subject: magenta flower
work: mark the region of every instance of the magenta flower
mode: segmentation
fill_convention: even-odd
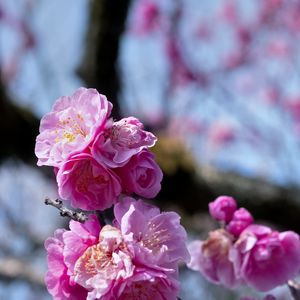
[[[232,257],[234,258],[235,268],[239,274],[245,281],[249,285],[260,291],[267,291],[285,283],[296,276],[300,269],[300,243],[299,236],[295,233],[290,231],[279,233],[265,226],[259,225],[249,225],[242,233],[235,245],[232,252]]]
[[[163,177],[163,174],[160,168],[157,164],[154,159],[154,155],[150,152],[146,150],[142,150],[141,152],[133,156],[128,163],[124,166],[116,170],[117,174],[120,176],[123,188],[124,193],[129,194],[135,193],[140,196],[147,198],[151,198],[155,197],[161,188],[161,181]]]
[[[153,134],[147,131],[143,130],[143,124],[137,119],[132,116],[110,124],[108,122],[104,133],[99,135],[98,136],[93,144],[92,153],[95,159],[111,168],[120,167],[126,164],[132,156],[138,153],[143,149],[153,146],[157,139]]]
[[[38,159],[37,164],[40,166],[45,165],[59,167],[72,153],[83,151],[94,139],[96,134],[101,131],[112,109],[112,104],[108,102],[105,96],[100,94],[94,89],[79,88],[72,96],[65,96],[56,100],[51,112],[45,115],[42,119],[40,125],[40,133],[37,137],[36,141],[35,152]]]
[[[88,291],[73,280],[73,275],[74,265],[80,254],[85,251],[88,247],[96,243],[98,239],[100,228],[99,224],[95,216],[90,216],[90,220],[83,224],[72,221],[70,223],[70,231],[68,231],[61,229],[56,230],[54,237],[48,238],[45,242],[45,247],[48,253],[48,270],[45,277],[45,281],[48,291],[52,295],[54,300],[81,300],[86,299]]]
[[[162,272],[157,271],[138,267],[135,270],[134,275],[116,283],[109,293],[100,299],[107,300],[115,299],[124,300],[148,299],[163,300],[167,299],[170,300],[176,300],[178,296],[179,292],[179,282],[173,278],[168,276]]]
[[[240,208],[234,212],[232,219],[226,227],[226,230],[232,234],[236,237],[238,237],[244,229],[245,229],[250,225],[252,224],[254,220],[252,216],[248,210],[244,208]]]
[[[57,174],[58,191],[61,198],[71,201],[71,205],[76,208],[80,208],[86,210],[103,210],[112,206],[118,200],[121,190],[119,179],[116,174],[99,163],[89,154],[85,153],[81,153],[72,156],[62,165]]]
[[[215,220],[219,221],[223,221],[227,223],[232,219],[233,215],[237,208],[236,202],[233,197],[225,196],[219,196],[217,199],[212,202],[209,203],[209,210],[210,214]]]
[[[209,281],[218,284],[222,284],[229,288],[233,288],[241,283],[240,279],[236,276],[233,262],[230,257],[230,251],[233,246],[233,237],[223,229],[219,229],[209,233],[209,238],[205,241],[194,241],[190,244],[188,248],[191,256],[191,260],[187,266],[193,270],[198,271]]]
[[[140,200],[136,202],[133,198],[127,197],[123,201],[116,204],[114,208],[115,219],[115,224],[121,231],[125,239],[132,248],[135,255],[135,261],[153,268],[157,267],[158,269],[165,268],[172,268],[171,272],[177,269],[177,264],[179,260],[185,261],[189,261],[189,254],[186,245],[186,233],[184,229],[180,224],[180,216],[174,212],[165,212],[161,213],[157,207],[147,204]]]
[[[86,288],[89,291],[87,299],[104,299],[101,297],[110,292],[116,280],[123,282],[124,279],[132,276],[134,268],[131,256],[124,241],[120,231],[116,228],[106,224],[100,232],[99,241],[96,245],[93,245],[86,249],[86,250],[76,262],[74,271],[75,277],[75,282]]]

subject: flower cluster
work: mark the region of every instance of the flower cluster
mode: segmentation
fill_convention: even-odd
[[[191,256],[191,260],[188,265],[191,269],[199,271],[210,281],[217,284],[221,284],[229,288],[234,288],[242,284],[250,286],[259,291],[268,291],[280,285],[284,284],[290,279],[294,278],[298,273],[300,269],[300,240],[298,234],[292,231],[280,232],[274,231],[269,227],[253,223],[254,221],[250,213],[244,208],[237,209],[236,202],[232,197],[222,196],[209,204],[209,210],[212,217],[222,223],[222,228],[214,231],[210,232],[208,239],[204,241],[194,241],[189,245],[189,249]]]
[[[70,221],[69,230],[59,229],[44,243],[48,254],[48,270],[45,280],[48,290],[55,300],[90,300],[139,299],[176,300],[179,294],[178,266],[179,262],[186,262],[191,269],[200,271],[209,281],[231,288],[246,284],[260,291],[267,291],[284,283],[296,276],[300,269],[300,240],[298,235],[292,231],[282,232],[274,231],[266,226],[255,224],[251,213],[244,208],[238,208],[234,199],[227,196],[221,196],[208,205],[212,217],[221,223],[221,228],[211,232],[206,241],[193,241],[187,250],[186,244],[186,232],[180,224],[180,216],[173,212],[162,212],[156,207],[130,197],[130,194],[152,199],[159,192],[162,172],[154,159],[154,155],[147,149],[155,144],[156,138],[153,134],[145,130],[142,123],[132,116],[115,122],[109,117],[113,106],[105,97],[93,89],[80,88],[72,96],[59,98],[54,105],[52,111],[42,118],[35,150],[38,160],[38,165],[54,166],[60,197],[69,202],[74,208],[89,211],[89,216],[85,222]],[[113,206],[114,220],[106,224],[101,217],[101,211]],[[71,219],[76,213],[64,207]],[[275,299],[270,294],[263,299]],[[61,208],[62,200],[55,204]]]
[[[116,203],[121,193],[125,193],[129,195],[134,193],[142,197],[149,198],[154,198],[161,188],[162,173],[155,161],[152,153],[147,149],[155,144],[156,138],[153,134],[143,129],[143,124],[136,118],[130,117],[114,122],[110,117],[112,105],[105,96],[100,94],[94,89],[79,88],[72,96],[59,98],[54,105],[52,111],[42,118],[40,126],[40,133],[37,138],[35,150],[39,166],[46,165],[55,167],[59,196],[70,201],[73,207],[88,210],[103,210],[110,207]]]
[[[188,262],[190,257],[186,245],[186,232],[180,224],[180,216],[173,212],[161,213],[158,208],[127,196],[134,194],[147,198],[152,198],[159,192],[162,172],[154,160],[154,155],[147,149],[155,144],[156,138],[153,134],[144,130],[143,125],[137,118],[129,117],[115,122],[110,117],[112,105],[106,98],[93,89],[80,88],[70,97],[62,97],[57,100],[51,112],[45,115],[41,120],[40,133],[37,138],[35,151],[38,158],[38,165],[46,165],[54,167],[60,197],[71,202],[72,207],[91,211],[88,219],[83,223],[72,220],[69,226],[70,230],[58,229],[53,236],[46,240],[45,245],[48,255],[48,270],[45,280],[48,290],[55,300],[70,300],[157,299],[165,299],[176,300],[179,293],[178,262]],[[114,219],[110,225],[104,223],[100,216],[100,212],[114,205]]]
[[[46,283],[49,291],[56,300],[73,299],[86,299],[90,300],[97,299],[109,300],[114,299],[176,299],[179,292],[178,271],[178,260],[186,261],[190,258],[185,245],[186,235],[185,231],[179,222],[179,216],[173,212],[160,213],[159,208],[146,204],[140,200],[136,201],[132,198],[127,197],[114,206],[115,219],[112,226],[108,224],[101,228],[95,215],[90,215],[90,219],[83,224],[75,221],[70,221],[70,230],[58,229],[55,233],[54,237],[48,238],[45,244],[48,252],[48,261],[49,269],[46,276]]]

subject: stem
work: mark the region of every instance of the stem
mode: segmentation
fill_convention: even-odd
[[[72,219],[73,220],[83,223],[88,219],[88,217],[85,213],[81,212],[76,212],[63,206],[63,204],[61,200],[57,199],[52,199],[46,198],[45,200],[45,204],[48,205],[50,205],[56,208],[60,211],[60,215],[64,217],[66,216]]]
[[[298,283],[294,280],[289,280],[288,282],[288,286],[291,294],[294,300],[300,300],[300,284]]]

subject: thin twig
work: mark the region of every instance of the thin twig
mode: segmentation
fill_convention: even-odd
[[[45,204],[48,205],[50,205],[56,208],[60,211],[60,215],[64,217],[66,216],[72,219],[73,220],[83,223],[88,219],[88,217],[85,213],[81,212],[76,212],[63,206],[63,204],[61,200],[57,199],[52,199],[46,198],[45,200]]]
[[[298,283],[294,280],[289,280],[288,282],[288,286],[291,294],[293,298],[293,299],[298,300],[300,300],[300,284]]]

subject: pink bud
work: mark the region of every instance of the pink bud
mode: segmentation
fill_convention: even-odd
[[[250,225],[253,223],[253,218],[251,214],[248,210],[244,208],[240,208],[234,212],[232,219],[226,227],[227,230],[232,234],[237,237],[241,234],[240,233]]]
[[[227,223],[231,221],[233,215],[237,208],[236,202],[233,197],[225,196],[220,196],[214,201],[209,203],[209,210],[210,214],[215,220],[220,221],[224,221]]]

